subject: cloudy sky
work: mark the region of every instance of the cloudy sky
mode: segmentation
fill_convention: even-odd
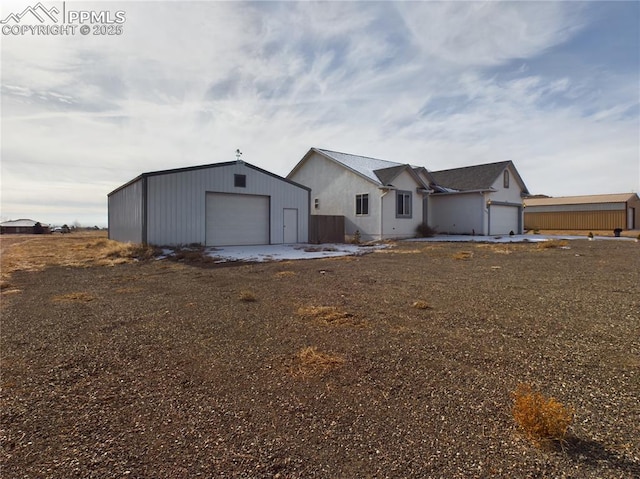
[[[126,12],[122,35],[1,35],[1,219],[29,218],[55,224],[107,225],[107,193],[143,172],[234,160],[237,147],[246,161],[285,177],[311,146],[423,166],[436,170],[512,159],[531,192],[555,196],[631,192],[640,190],[640,3],[636,2],[212,2],[65,2],[66,10]],[[3,2],[0,11],[2,20],[38,2]],[[42,2],[46,8],[62,8],[62,2]]]

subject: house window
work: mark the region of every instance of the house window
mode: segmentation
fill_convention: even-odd
[[[315,209],[319,209],[320,203],[319,198],[315,198],[314,203],[314,205]]]
[[[356,215],[369,215],[369,203],[368,194],[357,194],[356,197]]]
[[[398,191],[396,196],[397,202],[396,217],[401,218],[411,218],[411,205],[412,197],[411,192],[405,191]]]
[[[509,171],[507,170],[505,170],[503,174],[503,184],[504,188],[509,188]]]
[[[236,187],[240,187],[245,188],[246,186],[246,175],[239,174],[235,174],[234,177],[234,186]]]

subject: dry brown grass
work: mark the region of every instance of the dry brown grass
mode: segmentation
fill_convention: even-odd
[[[452,257],[456,260],[466,261],[470,260],[473,256],[473,252],[472,251],[468,251],[464,250],[466,251],[459,251],[455,253]]]
[[[514,251],[514,247],[510,246],[510,245],[490,243],[491,244],[480,244],[476,245],[476,248],[484,250],[488,250],[494,253],[499,254],[512,254]]]
[[[543,241],[538,243],[537,246],[538,249],[549,249],[560,248],[568,246],[568,241],[566,240],[558,240],[552,239],[554,240]]]
[[[70,302],[85,303],[90,302],[96,299],[96,297],[89,293],[85,292],[73,292],[62,295],[58,295],[51,298],[52,301],[57,302]]]
[[[426,310],[432,308],[430,304],[427,302],[423,300],[417,300],[412,303],[412,307],[416,309]]]
[[[345,360],[342,356],[338,355],[319,352],[316,347],[309,346],[301,350],[296,354],[294,366],[291,371],[293,376],[316,376],[341,367],[345,364]]]
[[[285,270],[286,271],[281,271],[276,273],[275,276],[279,278],[284,278],[294,276],[298,274],[293,271]]]
[[[425,252],[421,249],[391,249],[387,248],[385,249],[380,249],[374,250],[374,253],[379,254],[419,254]]]
[[[257,298],[253,292],[246,290],[244,290],[239,293],[239,299],[244,302],[256,302]]]
[[[520,384],[512,394],[514,399],[513,416],[516,423],[530,440],[540,447],[551,447],[564,441],[569,427],[573,421],[574,415],[574,409],[565,406],[552,397],[548,398],[541,393],[536,391],[528,384]]]
[[[205,253],[204,247],[196,247],[194,248],[176,249],[172,258],[173,259],[180,262],[193,263],[203,264],[208,263],[213,263],[217,259]]]
[[[336,307],[332,306],[306,306],[298,309],[297,313],[303,317],[316,319],[328,323],[343,323],[353,319],[353,314],[340,310]]]
[[[614,236],[613,230],[538,230],[537,234],[544,235],[558,235],[581,236],[587,236],[591,231],[595,236],[610,237]],[[621,232],[621,236],[623,236],[635,238],[638,234],[638,229],[634,230],[625,230]]]
[[[157,252],[154,248],[140,244],[122,243],[107,239],[105,231],[90,231],[59,235],[5,235],[0,238],[0,243],[2,251],[1,260],[2,280],[6,282],[13,271],[37,271],[49,266],[83,267],[98,266],[112,266],[118,264],[148,259],[154,256]]]

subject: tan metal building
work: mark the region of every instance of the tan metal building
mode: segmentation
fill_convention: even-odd
[[[525,198],[524,203],[525,207],[524,216],[525,229],[532,230],[538,229],[547,230],[613,230],[619,228],[625,230],[640,229],[640,199],[636,193],[625,193],[623,194],[615,194],[580,196],[560,197]]]

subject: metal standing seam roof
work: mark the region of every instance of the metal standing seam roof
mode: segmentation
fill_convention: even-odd
[[[633,199],[638,195],[635,193],[625,193],[623,194],[615,194],[593,195],[560,197],[538,198],[524,198],[524,205],[530,207],[537,206],[573,205],[582,204],[613,203],[623,203]]]

